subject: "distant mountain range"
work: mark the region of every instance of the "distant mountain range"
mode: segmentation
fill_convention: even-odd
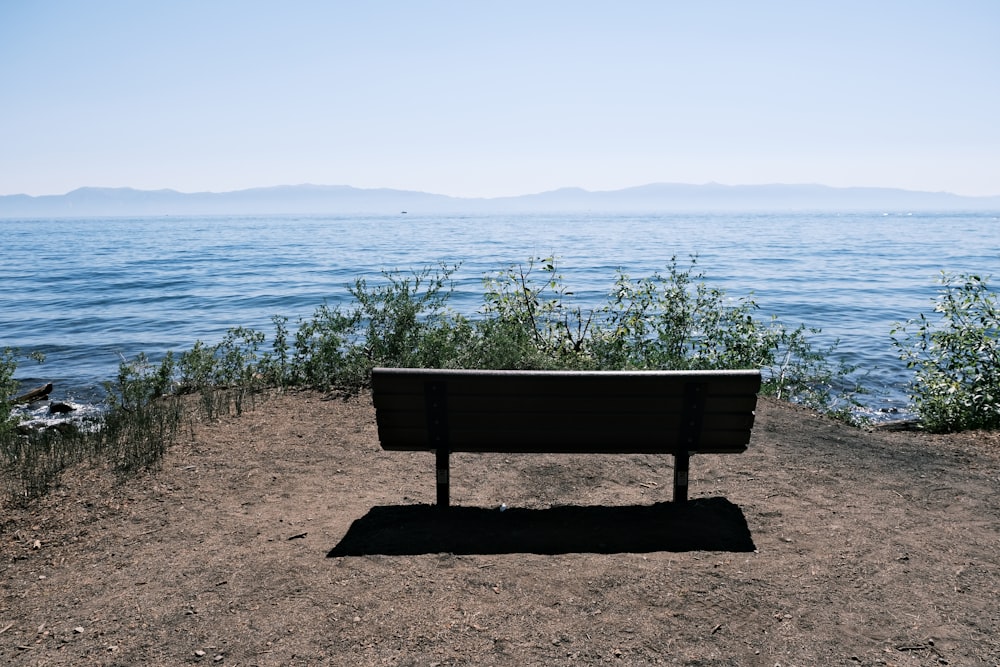
[[[62,195],[0,195],[0,218],[197,215],[351,214],[573,212],[816,211],[1000,211],[1000,196],[970,197],[946,193],[863,187],[838,188],[820,185],[766,185],[678,184],[662,183],[609,191],[589,191],[573,187],[520,196],[492,198],[461,198],[415,191],[312,185],[278,186],[217,193],[183,193],[172,190],[139,190],[128,188],[81,188]]]

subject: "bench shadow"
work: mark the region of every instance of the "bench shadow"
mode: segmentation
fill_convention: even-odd
[[[340,542],[328,552],[327,557],[375,555],[414,555],[444,552],[465,555],[528,553],[553,555],[571,553],[627,553],[703,551],[751,552],[755,547],[743,511],[724,497],[695,499],[683,504],[661,503],[645,506],[561,506],[544,509],[491,509],[472,507],[451,507],[444,511],[429,505],[374,506],[365,516],[355,520]]]

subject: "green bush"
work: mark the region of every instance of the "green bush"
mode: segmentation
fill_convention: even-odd
[[[150,379],[159,388],[172,382],[178,391],[212,392],[221,387],[293,386],[354,391],[367,385],[374,366],[515,369],[702,369],[757,368],[764,372],[764,392],[828,410],[838,399],[835,389],[850,369],[830,365],[833,349],[818,351],[812,347],[806,327],[788,328],[774,319],[757,318],[758,307],[751,297],[732,300],[721,290],[707,285],[694,260],[684,269],[673,259],[664,273],[636,280],[619,271],[604,306],[583,310],[551,258],[532,258],[483,277],[483,306],[469,318],[448,309],[456,266],[412,272],[384,271],[379,282],[359,278],[347,290],[352,299],[349,305],[332,307],[324,303],[291,334],[284,318],[274,316],[275,334],[270,353],[259,353],[264,334],[244,328],[231,329],[220,344],[210,347],[199,341],[190,351],[180,354],[176,370],[164,367]]]
[[[370,287],[365,279],[358,279],[349,291],[356,304],[353,316],[357,328],[353,332],[348,358],[355,367],[355,375],[346,379],[353,383],[368,383],[371,369],[377,366],[415,367],[420,366],[439,366],[446,359],[445,349],[451,349],[454,340],[446,333],[463,320],[447,309],[447,302],[453,292],[451,278],[458,267],[441,266],[437,271],[429,269],[407,275],[397,272],[383,272],[384,282]]]
[[[286,318],[274,317],[276,332],[272,352],[262,358],[261,375],[273,386],[294,386],[352,391],[368,385],[372,368],[379,366],[439,366],[460,355],[459,347],[466,338],[468,326],[464,319],[446,308],[452,291],[451,277],[458,267],[442,267],[436,271],[429,269],[408,274],[397,271],[383,271],[382,280],[372,285],[364,278],[359,278],[347,289],[353,301],[347,309],[325,303],[317,308],[311,318],[299,320],[296,332],[290,337]]]
[[[168,352],[159,365],[151,363],[143,353],[132,360],[122,358],[116,380],[105,383],[107,409],[98,428],[90,435],[96,455],[109,462],[114,470],[121,475],[127,476],[139,470],[157,466],[168,446],[176,439],[182,415],[182,410],[174,379],[175,367],[173,354]]]
[[[764,377],[763,393],[798,401],[848,418],[856,387],[848,391],[838,390],[853,369],[841,364],[831,365],[835,346],[825,350],[814,350],[808,336],[819,331],[801,326],[790,329],[772,317],[763,321],[755,316],[759,308],[751,297],[731,300],[723,290],[707,286],[694,258],[685,269],[673,258],[664,273],[635,280],[619,270],[605,305],[587,311],[573,304],[574,293],[567,287],[552,258],[534,259],[523,265],[514,265],[485,279],[483,319],[477,321],[470,367],[635,370],[761,369]]]
[[[934,321],[923,314],[893,329],[892,339],[902,358],[915,372],[910,388],[911,396],[924,428],[936,432],[950,432],[969,429],[1000,427],[1000,307],[996,293],[989,288],[988,279],[975,275],[953,275],[942,273],[938,283],[942,286],[932,308],[939,315]]]
[[[18,388],[18,383],[13,377],[17,367],[16,351],[8,347],[0,351],[0,436],[10,431],[14,426],[12,416],[13,400]]]
[[[574,293],[568,289],[552,258],[530,258],[527,265],[513,265],[484,278],[484,303],[474,330],[475,334],[466,366],[475,367],[520,369],[597,368],[587,342],[594,311],[584,311],[573,303]]]
[[[14,377],[18,366],[18,359],[23,356],[19,350],[9,347],[4,347],[0,352],[0,435],[11,432],[17,425],[13,410],[13,400],[17,394],[20,384]],[[26,356],[40,364],[44,361],[44,355],[36,352]]]

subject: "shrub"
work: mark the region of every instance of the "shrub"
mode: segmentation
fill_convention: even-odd
[[[709,287],[700,273],[695,273],[696,259],[683,271],[673,259],[666,273],[634,281],[625,274],[619,272],[609,305],[603,309],[597,335],[603,366],[635,368],[694,369],[759,368],[773,365],[782,350],[803,337],[804,329],[789,332],[773,318],[766,324],[753,317],[759,308],[751,297],[729,300],[721,289]],[[799,345],[798,354],[807,351],[809,345]]]
[[[730,299],[722,290],[707,286],[694,261],[684,269],[673,259],[664,273],[636,280],[619,271],[605,305],[583,310],[551,258],[532,258],[483,277],[483,306],[469,318],[448,309],[456,266],[411,272],[383,271],[380,282],[358,278],[348,290],[352,300],[348,307],[320,305],[311,318],[299,320],[296,332],[290,335],[285,318],[274,316],[275,334],[270,353],[259,353],[266,336],[250,329],[231,328],[221,343],[210,347],[199,341],[174,364],[169,354],[157,372],[121,384],[123,399],[129,390],[160,397],[172,383],[177,392],[195,391],[211,398],[221,389],[254,391],[265,386],[294,386],[352,391],[368,385],[374,366],[515,369],[703,369],[760,368],[764,375],[764,392],[827,410],[837,400],[835,388],[850,369],[830,366],[833,349],[814,351],[806,327],[788,328],[774,318],[759,320],[753,298]]]
[[[476,339],[469,360],[473,366],[492,368],[527,369],[566,368],[596,368],[596,362],[589,348],[589,335],[594,311],[585,311],[572,303],[574,293],[568,289],[561,274],[556,269],[554,258],[530,258],[527,265],[516,264],[484,278],[484,303],[481,313],[482,319],[475,328]],[[540,280],[536,277],[538,270],[542,273]]]
[[[808,335],[820,332],[801,325],[790,329],[773,318],[762,320],[756,317],[759,307],[750,296],[732,300],[722,290],[707,285],[694,257],[685,269],[673,257],[665,273],[635,280],[619,270],[605,306],[585,311],[572,303],[574,295],[567,287],[552,258],[534,258],[526,265],[514,265],[486,279],[484,320],[476,322],[478,353],[471,358],[481,368],[555,368],[625,370],[761,369],[764,379],[763,393],[794,400],[848,418],[856,387],[848,391],[840,389],[853,369],[842,364],[832,366],[835,345],[825,350],[814,350]]]
[[[111,410],[105,416],[99,430],[91,436],[95,441],[95,449],[111,466],[114,471],[125,478],[140,470],[157,467],[168,448],[176,439],[184,411],[178,397],[172,396],[158,399],[129,410]]]
[[[317,308],[311,320],[300,320],[294,339],[293,353],[285,374],[286,384],[328,390],[345,381],[347,362],[347,342],[357,326],[357,317],[354,313],[346,314],[339,308],[323,304]]]
[[[356,304],[351,318],[357,327],[350,338],[347,357],[352,374],[344,379],[351,383],[368,384],[371,369],[377,366],[440,366],[452,354],[457,354],[453,324],[461,325],[462,319],[447,309],[447,303],[453,291],[451,279],[458,266],[442,266],[437,270],[427,269],[407,275],[397,271],[383,271],[384,282],[370,287],[365,279],[359,278],[349,292]]]
[[[13,430],[16,425],[13,409],[13,401],[19,389],[19,382],[14,378],[18,365],[18,359],[23,356],[19,350],[9,347],[4,347],[0,352],[0,436]],[[39,363],[44,362],[44,355],[36,352],[26,356]]]
[[[469,326],[465,319],[447,310],[447,302],[452,292],[451,277],[458,267],[442,267],[438,270],[425,269],[419,272],[382,271],[382,280],[371,285],[365,278],[358,278],[347,290],[353,300],[349,308],[321,304],[309,319],[300,319],[290,345],[286,319],[275,317],[276,333],[272,354],[265,356],[261,363],[262,375],[282,386],[300,386],[325,390],[338,389],[352,391],[369,384],[371,371],[375,366],[441,366],[462,354],[458,348],[465,340]]]
[[[151,364],[143,353],[131,361],[123,358],[115,381],[105,382],[107,409],[99,428],[92,434],[95,451],[108,461],[119,474],[127,476],[139,470],[157,466],[167,448],[176,438],[181,421],[182,409],[178,395],[169,391],[175,385],[172,379],[175,367],[172,353],[168,353],[159,365]]]
[[[17,361],[16,352],[10,348],[4,348],[0,353],[0,438],[14,427],[12,416],[13,399],[18,387],[18,383],[13,377],[17,367]]]
[[[955,275],[942,273],[939,279],[940,288],[932,310],[940,316],[935,321],[920,313],[919,318],[909,320],[892,331],[892,341],[909,367],[916,371],[910,387],[911,397],[925,429],[936,432],[948,432],[980,428],[997,428],[1000,424],[1000,307],[996,293],[989,288],[988,279],[975,275]]]

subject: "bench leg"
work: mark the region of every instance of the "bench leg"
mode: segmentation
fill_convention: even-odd
[[[687,501],[688,497],[689,456],[689,453],[686,449],[675,454],[674,483],[674,503],[683,503]]]
[[[436,451],[436,470],[437,506],[441,508],[448,508],[450,501],[449,497],[450,490],[449,450],[445,447],[439,447]]]

